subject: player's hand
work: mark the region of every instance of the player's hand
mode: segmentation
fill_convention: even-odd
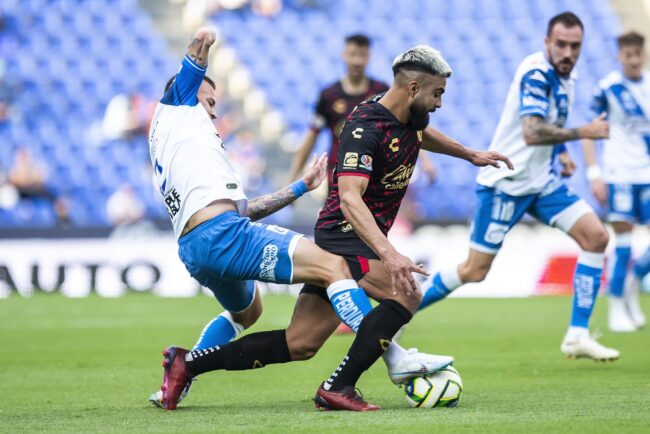
[[[196,31],[188,47],[187,54],[194,62],[203,67],[207,67],[209,50],[216,40],[216,31],[211,28],[203,27]]]
[[[324,153],[319,157],[315,154],[302,179],[305,183],[307,187],[308,191],[314,190],[320,186],[323,181],[327,178],[327,153]]]
[[[505,163],[508,168],[513,171],[514,167],[510,160],[505,156],[497,152],[493,151],[474,151],[470,161],[473,165],[481,167],[486,166],[492,166],[496,168],[500,168],[500,162]]]
[[[608,188],[602,180],[598,179],[594,179],[591,183],[591,189],[592,193],[597,200],[601,205],[605,205],[607,203],[608,195]]]
[[[568,152],[563,152],[558,156],[558,160],[562,167],[561,173],[560,173],[562,177],[567,178],[572,176],[575,172],[577,166],[571,157]]]
[[[401,291],[409,296],[415,293],[419,290],[419,286],[411,273],[418,273],[427,276],[431,275],[420,265],[416,265],[407,257],[394,250],[393,250],[381,258],[383,264],[391,279],[391,287],[393,295],[397,295],[397,291]]]
[[[598,117],[588,124],[578,129],[580,138],[585,139],[592,139],[592,140],[609,138],[609,123],[606,119],[607,113],[601,113]]]

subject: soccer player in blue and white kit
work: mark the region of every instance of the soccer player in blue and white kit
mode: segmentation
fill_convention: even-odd
[[[645,59],[644,37],[636,32],[630,32],[618,37],[619,59],[622,65],[622,71],[613,71],[599,82],[593,97],[591,107],[594,118],[606,113],[611,129],[610,138],[604,141],[601,170],[596,158],[595,144],[594,140],[583,140],[583,148],[588,169],[587,176],[591,183],[592,192],[600,203],[608,207],[607,219],[611,224],[616,235],[616,247],[609,278],[609,310],[608,321],[610,330],[617,332],[632,332],[645,325],[646,319],[640,307],[639,298],[640,281],[650,270],[650,246],[636,262],[631,273],[627,273],[631,262],[631,234],[634,223],[650,224],[650,78],[644,70]]]
[[[353,279],[345,259],[326,251],[294,232],[280,227],[253,222],[286,206],[306,192],[319,186],[325,176],[326,154],[316,159],[300,180],[275,193],[248,200],[244,194],[240,180],[230,164],[225,147],[213,123],[216,118],[214,86],[205,75],[209,49],[217,37],[209,29],[200,29],[194,35],[180,69],[170,82],[154,114],[149,135],[150,156],[156,179],[179,243],[179,256],[189,272],[199,283],[210,289],[226,311],[210,322],[204,329],[193,351],[173,346],[163,352],[165,373],[161,390],[150,397],[150,402],[172,411],[189,387],[194,376],[210,363],[215,351],[257,320],[262,310],[260,297],[253,284],[254,280],[284,283],[306,283],[323,286],[331,294],[334,310],[354,330],[372,307],[365,293]],[[249,335],[244,338],[247,350],[257,350],[263,355],[253,360],[235,356],[230,367],[234,369],[247,369],[299,359],[290,349],[294,340],[300,340],[301,329],[290,329]],[[392,342],[386,351],[397,354],[396,360],[387,361],[389,371],[398,370],[401,376],[430,374],[452,363],[454,358],[407,351]],[[410,263],[396,265],[403,274],[414,272],[426,273],[421,267]],[[402,372],[402,367],[414,365],[418,370]],[[412,289],[395,285],[406,294]]]
[[[486,277],[508,231],[527,213],[548,225],[558,228],[573,238],[582,247],[574,277],[574,298],[570,326],[561,345],[561,351],[568,357],[587,357],[596,360],[613,360],[619,357],[619,351],[603,346],[590,336],[588,326],[598,291],[608,237],[608,232],[590,207],[566,186],[552,168],[554,157],[559,157],[563,176],[571,175],[575,167],[564,146],[564,142],[581,138],[598,139],[608,137],[608,123],[601,117],[577,129],[564,128],[573,96],[574,75],[572,71],[580,53],[583,37],[583,24],[574,13],[566,12],[551,18],[548,26],[544,52],[538,52],[525,58],[516,71],[490,149],[501,153],[510,158],[515,168],[512,172],[480,169],[477,179],[477,207],[473,220],[469,255],[466,261],[455,267],[438,272],[423,297],[421,308],[440,300],[464,283],[482,281]]]

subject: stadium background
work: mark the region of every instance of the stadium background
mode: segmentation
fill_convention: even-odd
[[[217,81],[220,131],[252,197],[285,186],[291,158],[306,129],[320,88],[344,74],[340,56],[344,36],[361,30],[374,39],[368,73],[389,82],[391,61],[397,53],[421,42],[440,48],[454,70],[441,109],[432,116],[432,124],[472,148],[487,147],[516,65],[528,53],[540,50],[548,18],[567,9],[579,14],[587,29],[584,50],[578,64],[577,104],[569,119],[570,126],[584,122],[590,91],[598,78],[615,67],[615,35],[631,28],[650,35],[650,1],[646,0],[50,0],[0,0],[0,344],[0,432],[283,432],[291,431],[340,432],[648,432],[650,395],[647,331],[625,335],[605,334],[602,342],[620,349],[623,357],[615,366],[563,361],[558,350],[571,305],[569,297],[480,300],[462,298],[449,300],[414,317],[401,343],[455,356],[467,390],[459,409],[412,413],[377,365],[359,383],[366,396],[385,409],[378,415],[324,415],[309,411],[317,382],[327,377],[350,345],[351,336],[334,336],[311,362],[202,377],[181,410],[171,415],[152,410],[145,399],[160,383],[159,350],[172,342],[190,346],[203,324],[220,310],[208,296],[173,298],[150,295],[193,296],[202,292],[180,264],[169,222],[152,182],[146,137],[149,116],[165,82],[176,70],[192,31],[202,24],[216,25],[220,36],[208,72]],[[474,167],[444,156],[434,156],[438,176],[433,184],[417,171],[411,186],[411,205],[393,231],[399,249],[433,270],[462,260],[469,244],[467,221],[474,208]],[[513,230],[487,281],[462,288],[453,296],[510,297],[569,293],[577,248],[566,236],[530,222]],[[267,220],[310,233],[323,191],[308,196]],[[286,327],[294,297],[284,294],[265,297],[265,312],[253,331]],[[568,183],[592,204],[578,143],[568,144],[579,170]],[[634,232],[635,255],[650,241],[647,227]],[[594,325],[605,329],[605,302],[596,305]],[[264,286],[268,292],[295,292],[296,288]],[[330,138],[322,133],[317,147],[324,151]]]
[[[306,130],[320,89],[343,75],[341,56],[344,35],[364,31],[373,39],[368,75],[390,82],[390,64],[396,54],[421,42],[440,48],[454,69],[442,108],[431,117],[433,125],[471,148],[487,148],[516,66],[526,54],[541,49],[547,18],[568,8],[579,15],[587,28],[584,49],[578,64],[577,102],[568,124],[577,126],[585,121],[591,91],[597,80],[616,66],[615,36],[625,28],[650,29],[646,2],[591,0],[530,0],[399,1],[372,0],[372,7],[356,0],[176,0],[162,1],[4,0],[0,9],[0,241],[3,245],[0,292],[21,292],[63,290],[70,294],[115,293],[114,287],[134,287],[163,294],[194,294],[197,290],[176,258],[169,222],[152,179],[146,137],[150,116],[167,78],[174,73],[192,30],[205,23],[216,26],[220,39],[212,55],[208,74],[216,79],[219,97],[219,130],[243,179],[249,198],[285,186],[291,157]],[[467,245],[467,222],[473,211],[476,168],[463,161],[436,154],[437,177],[433,182],[417,170],[411,183],[409,198],[392,233],[405,250],[432,268],[461,260]],[[483,285],[466,287],[455,295],[512,296],[569,291],[576,248],[557,232],[533,226],[512,232],[499,261],[511,264],[500,273],[498,266]],[[265,220],[309,234],[324,193],[322,189]],[[569,144],[579,169],[568,183],[602,213],[589,191],[578,143]],[[647,243],[648,232],[642,227],[635,238],[637,250]],[[325,151],[330,139],[324,131],[315,149]],[[507,275],[512,268],[522,271],[516,280]],[[533,243],[539,246],[533,252],[525,248]],[[150,249],[151,242],[160,243],[160,249]]]

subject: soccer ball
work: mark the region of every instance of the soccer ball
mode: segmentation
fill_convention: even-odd
[[[448,366],[430,376],[414,377],[407,382],[405,387],[406,399],[410,406],[418,408],[449,407],[454,407],[458,405],[461,397],[463,388],[462,380],[456,369],[452,366]]]

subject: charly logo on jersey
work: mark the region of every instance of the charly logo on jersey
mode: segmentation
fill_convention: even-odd
[[[260,268],[260,273],[259,275],[261,280],[265,280],[273,282],[275,281],[275,268],[277,263],[279,250],[277,246],[278,245],[270,244],[264,247],[262,260],[259,266]]]
[[[177,191],[173,186],[170,191],[164,197],[164,203],[168,213],[172,219],[177,215],[180,209],[181,205],[181,200],[180,196]]]
[[[409,183],[415,167],[414,164],[403,165],[403,164],[391,172],[384,175],[381,182],[386,190],[398,190],[403,189],[407,187]]]
[[[360,159],[360,162],[359,167],[368,170],[372,171],[372,164],[373,158],[369,155],[362,155]]]
[[[344,155],[343,166],[345,167],[352,168],[356,168],[358,164],[358,153],[354,152],[348,152]]]

